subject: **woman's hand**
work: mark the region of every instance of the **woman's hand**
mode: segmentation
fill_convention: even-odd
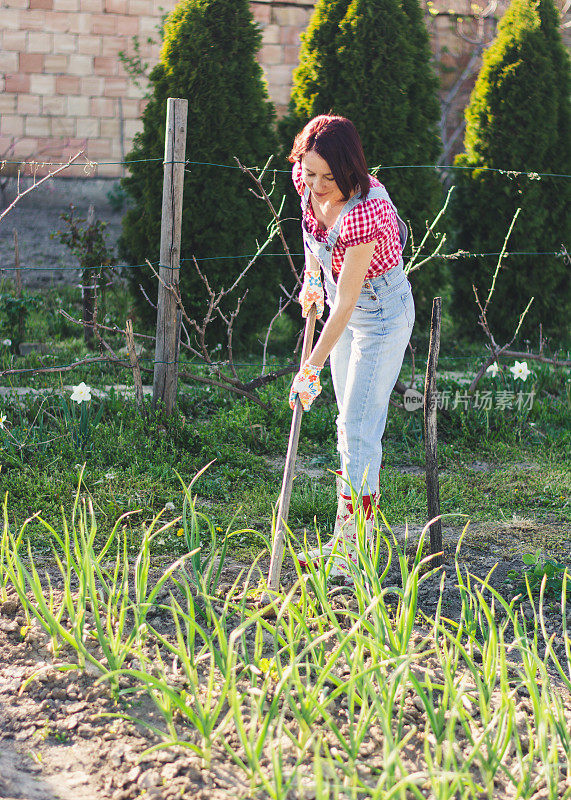
[[[320,319],[324,311],[324,291],[320,273],[312,271],[306,270],[304,276],[304,282],[299,297],[300,302],[302,306],[302,317],[306,319],[311,308],[315,303],[317,311],[316,319]]]
[[[296,399],[298,395],[304,411],[308,411],[312,403],[322,390],[319,378],[321,368],[310,364],[306,362],[294,379],[291,388],[289,398],[289,405],[294,411]]]

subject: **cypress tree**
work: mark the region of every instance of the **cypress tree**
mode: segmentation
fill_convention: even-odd
[[[439,152],[437,80],[431,66],[429,40],[418,0],[319,0],[309,26],[302,38],[299,67],[294,74],[294,82],[288,115],[279,126],[284,152],[291,148],[293,137],[313,116],[332,111],[351,119],[359,130],[369,167],[435,164]],[[438,209],[441,196],[440,184],[434,169],[381,169],[378,176],[386,186],[401,215],[410,221],[416,240],[424,234],[426,221],[430,221]],[[425,322],[430,312],[431,300],[443,278],[442,263],[434,263],[411,275],[419,322]]]
[[[475,253],[499,253],[516,209],[522,209],[508,243],[508,251],[546,253],[559,251],[570,239],[569,203],[571,186],[569,179],[537,178],[535,173],[570,174],[571,168],[569,81],[569,59],[561,40],[558,15],[552,0],[514,0],[499,23],[497,38],[484,55],[482,67],[466,111],[465,153],[457,157],[456,165],[463,168],[456,177],[457,187],[452,208],[453,233],[456,247]],[[518,318],[531,296],[535,298],[519,335],[536,338],[540,322],[546,334],[560,338],[566,329],[569,313],[569,289],[568,268],[563,259],[552,255],[514,255],[504,260],[487,317],[497,338],[505,340],[513,335]],[[466,258],[455,263],[453,271],[453,309],[458,326],[465,334],[465,320],[477,318],[472,285],[476,286],[482,299],[487,295],[498,258]],[[530,173],[532,177],[488,171],[482,168]]]
[[[339,27],[349,8],[352,0],[318,0],[307,28],[301,37],[302,44],[299,57],[299,65],[295,71],[289,113],[279,124],[285,150],[289,153],[294,138],[300,127],[317,114],[327,112],[314,110],[317,101],[319,108],[330,110],[336,107],[337,98],[334,80],[324,81],[324,75],[336,76],[339,71],[339,58],[337,48],[337,42]]]
[[[143,130],[135,138],[127,163],[131,175],[123,182],[134,203],[124,218],[120,249],[132,265],[157,260],[159,251],[166,101],[169,96],[189,99],[186,158],[191,161],[235,166],[233,155],[249,166],[262,165],[277,148],[273,106],[269,103],[263,73],[255,57],[261,44],[261,34],[251,15],[248,0],[181,0],[166,20],[160,62],[151,73],[153,93],[143,115]],[[185,175],[181,257],[207,259],[200,264],[214,290],[229,287],[248,262],[240,258],[215,258],[254,253],[257,241],[265,241],[268,212],[249,192],[249,181],[238,169],[191,164]],[[257,262],[226,305],[226,310],[234,308],[238,298],[248,286],[248,295],[234,326],[236,347],[275,313],[280,269],[273,263]],[[180,283],[183,302],[190,315],[201,321],[206,311],[206,290],[191,261],[181,264]],[[151,297],[156,297],[156,282],[148,270],[133,270],[131,280],[140,313],[150,321],[155,316],[138,289],[139,283]],[[213,332],[220,337],[225,326],[218,324]]]

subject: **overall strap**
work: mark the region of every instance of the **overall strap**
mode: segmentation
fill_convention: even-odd
[[[332,251],[339,236],[342,222],[344,217],[360,202],[360,194],[356,194],[347,201],[341,211],[333,227],[329,231],[325,247],[328,252]]]
[[[329,252],[332,252],[340,233],[341,226],[343,219],[361,200],[361,195],[359,192],[348,200],[341,211],[334,225],[329,231],[325,245],[325,249]],[[401,219],[395,206],[384,186],[371,187],[367,195],[367,199],[374,199],[385,200],[390,204],[396,215],[402,249],[404,249],[408,236],[408,229],[405,222]],[[303,212],[305,212],[309,201],[310,189],[306,186],[301,202]]]
[[[304,251],[305,270],[310,270],[310,259],[312,252],[308,244],[307,239],[308,234],[307,233],[304,225],[302,222],[302,228]],[[309,200],[310,191],[307,185],[301,198],[302,217],[305,214]]]
[[[390,204],[396,215],[399,234],[402,249],[404,250],[408,236],[408,228],[406,224],[400,216],[396,207],[384,186],[377,187],[371,187],[368,194],[367,198],[385,200]]]
[[[386,200],[390,205],[394,211],[396,216],[401,246],[404,250],[408,235],[408,230],[406,225],[400,217],[396,208],[387,191],[382,185],[378,187],[371,187],[367,195],[367,199],[373,199]],[[339,236],[342,222],[344,217],[361,201],[361,193],[358,193],[349,199],[340,213],[335,224],[330,230],[327,238],[326,249],[331,252]]]

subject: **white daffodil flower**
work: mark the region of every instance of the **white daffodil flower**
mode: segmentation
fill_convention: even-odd
[[[2,341],[2,343],[3,345],[9,347],[12,345],[12,341],[8,338],[7,338]]]
[[[494,362],[494,363],[488,366],[485,372],[490,374],[493,379],[497,376],[499,369],[497,362]]]
[[[527,365],[527,362],[525,361],[520,362],[516,360],[514,366],[510,367],[510,371],[511,371],[515,379],[520,379],[525,382],[530,374],[530,371]]]
[[[91,389],[83,381],[79,385],[74,387],[71,397],[71,400],[79,404],[86,402],[91,400]]]
[[[0,414],[0,429],[4,429],[5,427],[5,423],[7,418],[6,415]]]
[[[173,502],[169,501],[166,503],[165,504],[165,510],[171,512],[175,510],[175,506]]]

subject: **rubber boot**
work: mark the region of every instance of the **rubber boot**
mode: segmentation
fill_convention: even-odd
[[[339,494],[335,526],[333,537],[321,549],[317,548],[307,552],[307,560],[311,560],[314,566],[318,568],[320,559],[327,560],[332,559],[328,574],[330,578],[341,579],[347,585],[353,584],[352,574],[348,561],[358,565],[357,548],[358,544],[357,527],[358,522],[355,516],[351,496]],[[374,516],[371,504],[376,499],[367,495],[362,498],[362,504],[365,517],[365,545],[369,546],[372,539]],[[306,557],[299,554],[301,566],[307,566]]]
[[[340,493],[338,503],[334,535],[335,543],[328,555],[332,561],[329,568],[328,577],[332,579],[342,579],[345,584],[352,583],[351,572],[348,561],[356,565],[358,561],[356,549],[357,532],[356,527],[356,521],[351,498]]]
[[[350,498],[344,495],[340,495],[336,525],[338,533],[337,545],[333,554],[333,563],[330,568],[329,577],[343,580],[344,585],[354,585],[353,573],[349,561],[355,566],[359,564],[358,555],[358,522]],[[364,546],[368,549],[373,541],[374,515],[372,506],[375,502],[376,496],[364,495],[362,499],[362,511],[365,517]]]
[[[317,548],[313,548],[305,553],[300,552],[297,555],[299,562],[302,567],[307,567],[307,562],[322,558],[328,558],[331,554],[338,539],[339,533],[338,515],[336,515],[336,520],[332,537],[326,542],[322,544],[321,549]],[[338,505],[344,482],[342,479],[342,470],[335,470],[336,480],[336,495],[338,499]]]

